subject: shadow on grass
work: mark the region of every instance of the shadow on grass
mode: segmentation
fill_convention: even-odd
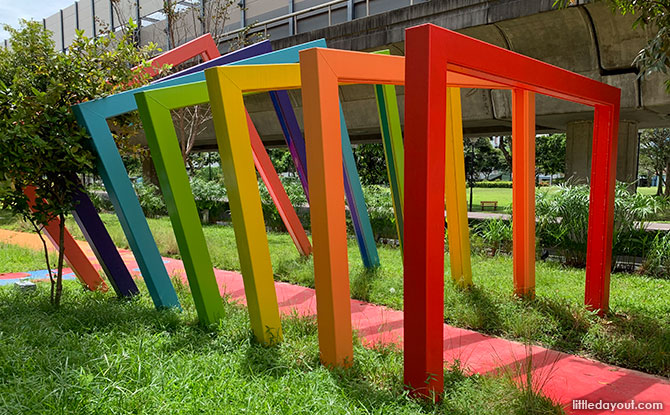
[[[358,272],[351,275],[350,280],[350,285],[351,297],[359,300],[368,302],[371,300],[370,296],[370,292],[374,281],[381,277],[382,272],[380,267],[375,268],[363,268]]]
[[[604,319],[599,319],[599,325],[595,330],[591,330],[590,335],[587,340],[596,358],[601,359],[606,359],[614,363],[653,374],[670,377],[670,324],[664,323],[658,319],[653,319],[638,312],[630,312],[626,314],[610,314]]]
[[[283,319],[284,341],[275,347],[265,347],[255,342],[250,330],[247,309],[226,303],[226,316],[217,327],[198,326],[192,302],[178,285],[177,291],[184,306],[184,312],[154,310],[147,294],[130,301],[118,300],[110,294],[84,292],[73,282],[66,285],[63,304],[56,310],[47,304],[48,285],[42,284],[33,294],[0,288],[0,330],[8,346],[0,350],[0,371],[9,381],[14,403],[22,402],[24,413],[34,413],[48,404],[71,409],[85,404],[93,406],[98,398],[102,405],[112,402],[96,392],[98,387],[106,387],[111,380],[122,390],[151,390],[152,405],[174,404],[198,391],[196,385],[220,375],[223,366],[239,386],[258,381],[270,388],[287,388],[287,400],[294,394],[336,402],[338,395],[347,398],[332,410],[348,408],[365,412],[394,413],[444,412],[445,407],[409,399],[402,386],[402,354],[390,348],[366,349],[354,338],[356,360],[351,368],[326,371],[319,362],[317,325],[314,318],[291,316]],[[453,386],[467,392],[467,396],[455,396],[460,408],[469,408],[469,402],[485,402],[493,389],[499,397],[515,393],[511,386],[496,386],[491,390],[491,380],[483,382],[465,377]],[[169,398],[154,380],[169,373],[175,385]],[[287,379],[294,379],[297,384],[314,379],[328,379],[325,384],[296,389],[284,384]],[[29,402],[19,400],[30,390],[39,390]],[[456,408],[447,413],[487,413]],[[43,394],[57,387],[63,395]],[[491,413],[511,413],[506,406],[504,411]],[[246,400],[241,391],[237,399]]]
[[[492,334],[498,334],[502,325],[502,319],[500,314],[499,305],[493,295],[477,286],[472,286],[463,288],[457,286],[453,289],[460,295],[461,299],[474,313],[477,318],[477,323],[474,328],[484,330]],[[448,319],[450,316],[444,316]]]
[[[459,326],[465,325],[489,334],[500,335],[526,342],[543,344],[547,347],[573,354],[585,354],[607,363],[666,377],[670,375],[670,325],[665,324],[663,316],[648,316],[641,312],[611,313],[602,319],[579,304],[573,304],[568,300],[557,298],[537,297],[533,299],[517,299],[510,303],[505,299],[499,298],[495,293],[485,291],[475,286],[465,289],[458,289],[454,298],[456,302],[445,309],[445,320]],[[456,309],[463,304],[467,311]],[[460,313],[455,317],[450,313]]]
[[[662,317],[652,318],[642,313],[633,311],[625,313],[611,313],[602,318],[588,311],[582,306],[572,307],[568,304],[555,299],[537,298],[535,300],[527,302],[529,307],[546,317],[558,322],[560,326],[560,337],[556,338],[554,346],[562,351],[575,354],[586,352],[597,359],[622,366],[668,377],[670,373],[670,326],[662,321]]]
[[[520,300],[525,307],[533,310],[542,316],[556,322],[559,326],[560,330],[554,338],[555,342],[553,346],[567,353],[579,353],[582,349],[582,342],[584,337],[588,332],[594,318],[594,314],[588,312],[582,307],[573,307],[567,302],[552,298],[537,297],[531,300]],[[528,340],[534,340],[531,333]]]

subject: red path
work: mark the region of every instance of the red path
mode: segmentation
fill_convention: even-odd
[[[444,359],[446,364],[458,359],[472,372],[484,374],[505,371],[513,374],[522,373],[530,353],[533,370],[534,384],[539,385],[545,394],[564,405],[568,413],[575,414],[670,414],[670,383],[667,379],[613,366],[536,346],[528,347],[520,343],[484,335],[473,331],[457,328],[444,324]],[[355,300],[351,300],[353,325],[364,345],[371,346],[381,343],[395,343],[402,346],[403,332],[403,312]],[[277,281],[275,285],[281,313],[288,314],[296,312],[300,315],[316,316],[316,303],[314,290]],[[576,400],[615,402],[663,402],[664,409],[659,411],[625,410],[572,410],[572,402]],[[242,278],[238,272],[215,270],[220,292],[243,304],[245,300]],[[39,249],[37,235],[0,230],[0,241]],[[182,261],[165,258],[166,266],[170,275],[180,275],[186,283]],[[121,249],[121,254],[131,271],[138,275],[137,265],[131,252]],[[99,265],[86,242],[79,243],[99,270]],[[17,278],[28,276],[27,272],[1,275],[0,279]]]

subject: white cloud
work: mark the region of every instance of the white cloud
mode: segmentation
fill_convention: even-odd
[[[18,22],[20,18],[27,19],[33,19],[39,21],[56,13],[60,10],[74,4],[74,0],[0,0],[0,24],[8,24],[14,27],[18,27]],[[5,31],[0,28],[0,39],[5,39],[9,36]]]

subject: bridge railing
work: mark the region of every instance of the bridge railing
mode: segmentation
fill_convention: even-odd
[[[314,6],[301,10],[259,22],[253,23],[253,27],[250,33],[263,32],[264,37],[268,37],[268,30],[275,26],[289,24],[289,35],[294,35],[298,33],[298,21],[301,16],[321,14],[327,9],[327,26],[333,26],[333,11],[336,6],[345,6],[349,7],[351,0],[333,0],[326,3]],[[218,40],[224,42],[233,38],[248,29],[241,28],[226,33],[218,37]],[[364,3],[365,7],[365,14],[361,16],[356,15],[356,18],[370,16],[370,6],[371,0],[356,1],[356,3]],[[429,0],[407,0],[405,6],[426,1]],[[347,20],[353,20],[354,16],[347,15]]]
[[[239,7],[234,7],[226,24],[218,40],[223,43],[230,41],[244,33],[261,33],[266,37],[277,39],[329,26],[430,0],[287,0],[270,2],[265,0],[239,0]],[[80,0],[42,20],[45,29],[51,31],[56,49],[65,51],[74,39],[76,30],[84,30],[88,36],[95,36],[103,29],[114,31],[122,30],[130,17],[138,24],[139,28],[137,32],[140,44],[153,42],[163,49],[169,49],[174,46],[169,44],[167,33],[168,29],[167,17],[163,11],[163,0]],[[182,41],[187,41],[202,34],[204,27],[198,27],[196,21],[202,18],[203,8],[208,0],[170,0],[175,4],[178,11],[192,13],[194,18],[182,19],[194,21],[187,24],[190,37]],[[7,47],[6,39],[3,46]]]

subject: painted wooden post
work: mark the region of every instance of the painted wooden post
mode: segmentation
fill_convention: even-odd
[[[523,90],[516,89],[512,90],[513,102],[512,148],[513,166],[513,263],[514,293],[520,297],[534,297],[535,291],[535,100],[534,93]]]
[[[65,260],[69,263],[80,282],[92,291],[97,290],[106,291],[107,287],[97,271],[93,266],[86,255],[79,246],[67,229],[64,229],[64,248],[59,247],[60,229],[60,218],[54,218],[44,227],[47,237],[58,250],[64,249],[64,254]],[[24,193],[27,197],[31,210],[33,210],[36,202],[36,188],[31,186],[24,189]]]
[[[189,257],[183,255],[188,278],[200,286],[214,280],[211,261],[207,251],[204,237],[185,169],[168,167],[182,164],[176,134],[170,113],[173,109],[209,103],[210,99],[203,71],[192,71],[193,73],[149,87],[141,88],[134,94],[138,109],[147,129],[147,138],[152,150],[152,156],[156,161],[156,167],[181,252],[187,253]],[[312,252],[309,240],[269,158],[254,126],[247,114],[246,123],[250,137],[254,163],[300,253],[307,256]],[[226,65],[248,64],[269,61],[298,60],[298,51],[311,45],[306,44],[271,53],[265,53],[264,45],[256,45],[250,50],[242,50],[201,65],[199,69],[215,64]],[[269,261],[269,251],[256,249],[251,257],[251,261]],[[205,303],[199,310],[203,310],[201,319],[207,322],[207,308],[213,308]],[[193,294],[204,298],[208,296],[206,289],[201,289]],[[257,332],[259,341],[268,342],[261,333]],[[166,161],[167,154],[172,154],[172,161]],[[249,286],[245,284],[248,290],[254,289],[254,285]],[[240,258],[247,254],[239,250]],[[217,293],[219,290],[208,290]],[[208,303],[214,303],[213,299]]]
[[[204,298],[208,291],[212,291],[210,303],[214,304],[214,292],[219,305],[220,300],[205,240],[186,171],[183,163],[170,111],[177,108],[204,104],[210,102],[207,86],[204,81],[141,92],[134,95],[143,121],[154,160],[175,232],[189,280],[199,284],[213,285],[215,288],[192,293]],[[249,132],[254,162],[301,254],[308,255],[311,251],[311,245],[275,171],[251,120],[247,117],[243,121]],[[255,235],[254,251],[247,252],[248,243],[238,243],[238,251],[241,259],[249,257],[248,262],[269,261],[269,250],[263,250],[259,236]],[[262,331],[255,331],[259,341],[268,342]],[[237,186],[235,182],[226,181],[229,194],[231,188]],[[253,290],[254,284],[250,285],[245,281],[246,290]],[[239,216],[233,218],[234,227]],[[247,297],[255,297],[253,293],[248,293]],[[267,237],[263,235],[265,242],[267,247]],[[203,309],[207,307],[207,303],[203,303]],[[167,159],[169,153],[172,160]],[[247,277],[253,279],[254,275]]]
[[[312,253],[312,248],[311,244],[295,210],[274,168],[256,128],[249,114],[245,111],[255,165],[271,196],[286,227],[288,232],[301,255],[308,256]]]
[[[251,67],[219,67],[206,70],[205,73],[219,149],[224,178],[226,184],[240,260],[252,329],[256,337],[261,342],[271,344],[281,340],[282,334],[268,245],[253,159],[251,142],[242,93],[238,80],[233,81],[227,74],[229,70],[255,68]],[[259,72],[249,73],[249,79],[254,80],[266,75]]]
[[[456,283],[462,286],[472,285],[472,276],[469,229],[467,210],[465,170],[463,138],[462,115],[460,93],[460,88],[447,88],[446,99],[446,132],[445,155],[445,192],[451,278]]]
[[[310,187],[310,208],[314,249],[314,270],[317,299],[317,311],[319,342],[322,362],[328,366],[347,366],[353,362],[352,333],[344,198],[344,183],[342,177],[342,147],[340,137],[340,114],[337,77],[320,56],[317,49],[311,49],[301,53],[300,59],[307,158]]]
[[[396,228],[401,250],[403,252],[403,217],[404,195],[404,147],[395,86],[380,84],[375,86],[375,95],[377,103],[379,119],[385,158],[396,222]],[[373,53],[386,55],[390,55],[390,50],[381,50]]]
[[[337,165],[347,156],[338,140],[343,127],[338,97],[338,82],[377,84],[381,83],[402,84],[404,80],[403,58],[338,50],[316,48],[300,52],[300,61],[308,170],[311,198],[311,214],[314,251],[314,266],[321,358],[322,362],[327,365],[345,366],[351,364],[353,356],[350,310],[347,246],[344,207],[344,184],[339,177]]]
[[[616,168],[618,137],[619,104],[618,100],[615,105],[599,105],[595,107],[594,119],[593,150],[591,168],[591,181],[586,273],[585,303],[591,310],[598,310],[601,315],[608,311],[612,254],[614,203],[614,194],[616,179]]]
[[[413,143],[405,148],[405,182],[413,184],[406,187],[405,219],[404,284],[404,362],[404,384],[411,388],[413,394],[423,396],[440,395],[443,390],[443,360],[442,356],[444,299],[444,222],[445,150],[446,78],[446,50],[442,48],[429,48],[434,41],[432,33],[426,30],[407,30],[406,35],[405,86],[405,132],[406,142]]]
[[[98,170],[107,190],[127,239],[132,250],[153,301],[157,308],[179,307],[179,302],[141,208],[107,123],[107,119],[135,110],[136,104],[132,94],[139,90],[125,92],[101,99],[87,102],[73,106],[73,111],[80,125],[86,128],[92,139],[91,144],[97,155]],[[167,63],[177,64],[196,56],[203,54],[209,59],[213,53],[219,54],[211,35],[208,34],[161,55],[151,61],[151,66],[145,70],[151,75],[156,75],[156,69]]]
[[[341,151],[343,162],[342,168],[344,180],[343,184],[346,198],[348,204],[351,217],[363,264],[367,268],[374,268],[380,265],[376,243],[362,189],[362,187],[356,166],[352,148],[341,103],[339,104]]]
[[[462,285],[472,285],[469,231],[465,185],[465,174],[460,96],[460,88],[448,88],[447,93],[445,175],[445,197],[447,216],[451,274],[453,281]],[[404,148],[395,89],[394,85],[375,85],[375,89],[388,174],[393,199],[397,230],[403,251],[403,244],[404,168]],[[389,50],[374,52],[389,55]]]
[[[444,127],[444,86],[508,89],[514,90],[515,174],[515,213],[515,284],[518,291],[528,293],[532,282],[531,257],[534,261],[532,229],[534,221],[531,174],[534,170],[532,146],[534,135],[534,93],[540,93],[553,97],[595,107],[594,139],[588,238],[585,303],[603,313],[607,308],[611,259],[617,124],[621,90],[585,77],[437,26],[427,24],[408,29],[406,33],[406,134],[408,142],[417,143],[406,149],[406,181],[414,185],[407,188],[405,212],[405,382],[416,394],[429,395],[442,392],[442,339],[440,335],[443,311],[442,297],[443,283],[441,276],[442,242],[434,231],[439,215],[435,198],[441,186],[432,179],[432,174],[442,174],[437,154],[444,154],[438,138]]]
[[[374,237],[354,157],[343,112],[340,104],[340,121],[343,158],[344,189],[362,261],[366,268],[374,268],[379,266],[379,259]],[[310,200],[308,184],[305,143],[296,118],[293,111],[281,110],[280,106],[291,109],[288,94],[284,91],[271,91],[270,95],[272,100],[294,161],[300,179],[308,201]]]
[[[74,196],[77,202],[75,209],[72,214],[79,227],[105,273],[108,277],[109,281],[116,293],[120,297],[129,297],[139,294],[139,290],[111,237],[104,225],[94,205],[86,193],[81,189]]]
[[[170,111],[166,109],[159,96],[155,96],[165,89],[148,92],[142,92],[135,95],[146,138],[150,148],[152,157],[178,244],[199,319],[203,324],[212,324],[218,322],[224,315],[222,302],[205,239],[201,229],[198,213],[192,193],[178,140]],[[179,98],[180,102],[187,104],[193,100],[193,96],[182,92]]]
[[[383,145],[385,158],[396,222],[396,229],[400,245],[401,253],[404,249],[403,239],[403,227],[404,217],[403,213],[404,199],[404,153],[403,140],[399,117],[395,87],[394,85],[375,85],[375,93],[377,104]]]

